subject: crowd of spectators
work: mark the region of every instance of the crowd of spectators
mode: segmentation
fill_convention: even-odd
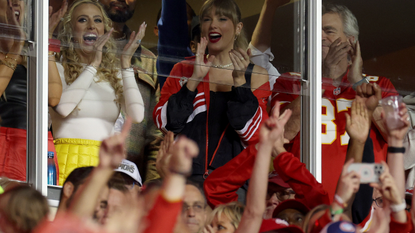
[[[302,82],[300,73],[291,72],[282,74],[272,65],[271,38],[273,16],[278,8],[290,2],[286,0],[265,0],[250,42],[245,32],[240,9],[234,0],[206,0],[197,15],[185,0],[163,0],[155,32],[159,38],[158,56],[142,45],[147,26],[145,22],[140,24],[138,32],[133,31],[125,24],[134,14],[137,0],[63,0],[57,9],[50,7],[49,22],[48,100],[50,117],[48,150],[53,153],[61,194],[56,214],[51,216],[48,202],[42,194],[22,181],[26,180],[27,65],[25,20],[27,16],[26,2],[22,0],[0,0],[0,26],[8,25],[0,36],[0,117],[0,233],[94,232],[155,233],[247,233],[272,232],[289,233],[386,232],[401,233],[414,232],[415,212],[413,189],[406,190],[406,184],[414,181],[408,173],[413,146],[408,136],[414,134],[412,109],[404,104],[413,104],[413,95],[409,95],[397,107],[393,125],[379,100],[399,95],[388,78],[363,74],[357,19],[346,6],[325,4],[322,13],[322,90],[322,182],[318,181],[300,160],[301,98]]]

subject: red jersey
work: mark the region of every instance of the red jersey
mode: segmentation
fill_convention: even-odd
[[[334,197],[335,190],[345,161],[348,143],[350,138],[346,131],[346,113],[350,114],[350,110],[352,102],[355,98],[356,92],[352,89],[352,85],[347,81],[347,73],[342,79],[342,84],[338,87],[332,86],[332,80],[327,78],[323,78],[323,89],[325,90],[322,100],[322,139],[322,183],[329,194],[330,200]],[[280,108],[283,108],[299,96],[301,89],[301,73],[290,72],[281,75],[274,85],[273,90],[271,106],[278,100],[281,104]],[[385,141],[375,126],[372,123],[371,132],[371,136],[373,143],[376,162],[386,159],[387,151],[387,146]],[[387,78],[375,76],[366,76],[371,83],[375,83],[381,87],[382,91],[382,98],[393,95],[397,95],[395,88]],[[300,157],[300,134],[297,134],[287,149],[297,157]]]

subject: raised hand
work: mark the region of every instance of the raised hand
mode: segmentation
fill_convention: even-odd
[[[53,10],[53,8],[51,5],[49,8],[49,38],[51,38],[53,37],[53,33],[61,20],[65,14],[67,10],[68,6],[68,0],[64,0],[60,9],[56,12],[52,14]]]
[[[194,65],[193,73],[188,83],[187,84],[188,89],[192,91],[195,91],[198,85],[202,79],[206,76],[209,71],[213,61],[216,57],[214,55],[210,55],[207,60],[206,62],[205,59],[205,52],[207,45],[208,41],[207,41],[206,37],[203,37],[197,45],[197,52],[195,55],[196,57]]]
[[[99,155],[99,162],[98,167],[107,169],[108,168],[112,169],[116,169],[125,157],[125,141],[129,133],[132,123],[132,119],[129,117],[127,117],[122,130],[120,134],[115,134],[106,139],[103,140],[100,148]]]
[[[352,64],[349,70],[348,77],[348,81],[352,84],[356,83],[362,79],[362,73],[363,61],[361,55],[360,44],[357,40],[355,44],[352,40],[353,39],[349,39],[349,42],[351,46],[351,49],[349,50],[349,54],[351,58]]]
[[[259,136],[260,138],[260,143],[267,143],[272,144],[275,152],[274,154],[279,154],[285,150],[283,145],[287,142],[284,138],[284,127],[293,112],[288,108],[280,117],[279,109],[279,105],[280,107],[279,101],[277,101],[272,111],[270,118],[265,121],[264,122],[261,127]]]
[[[370,186],[379,190],[383,196],[384,200],[388,200],[390,204],[397,205],[402,203],[403,202],[402,198],[402,194],[400,193],[395,181],[395,180],[392,176],[389,171],[389,168],[386,162],[382,161],[383,169],[384,167],[384,172],[379,176],[380,183],[371,183]]]
[[[229,53],[229,55],[234,67],[232,74],[234,81],[234,86],[238,86],[242,85],[246,83],[245,76],[245,72],[247,68],[250,63],[250,59],[249,58],[251,54],[250,48],[246,53],[243,49],[240,48],[236,50],[232,49]]]
[[[355,171],[347,172],[348,168],[354,161],[354,159],[350,159],[350,160],[346,162],[344,166],[340,177],[339,180],[337,188],[336,193],[344,202],[344,203],[348,203],[350,199],[353,195],[355,193],[359,190],[360,180],[360,175]]]
[[[98,38],[93,47],[93,51],[95,51],[95,56],[93,60],[90,64],[96,68],[98,68],[101,63],[102,59],[102,51],[104,46],[110,38],[112,33],[114,29],[112,27],[108,32]]]
[[[180,136],[178,140],[170,147],[169,152],[172,155],[169,162],[169,172],[171,173],[183,175],[190,175],[192,167],[192,162],[194,157],[196,157],[199,153],[199,149],[196,143],[189,139],[184,136]]]
[[[382,97],[382,92],[380,88],[376,83],[372,84],[373,83],[366,84],[368,83],[363,83],[363,84],[357,87],[356,90],[356,95],[362,98],[363,98],[365,104],[368,110],[370,115],[371,115],[378,105],[379,101]]]
[[[346,59],[351,47],[349,43],[350,42],[341,42],[341,38],[338,38],[330,45],[328,53],[326,57],[323,62],[323,77],[334,79],[339,78],[337,77],[336,77],[339,72],[343,72],[339,66],[340,61],[342,61],[345,57]]]
[[[410,125],[408,111],[404,102],[399,107],[399,112],[400,120],[403,124],[403,126],[398,128],[392,129],[389,128],[386,123],[387,119],[384,112],[381,113],[381,117],[383,121],[383,123],[388,135],[388,142],[389,146],[396,146],[401,147],[403,142],[404,137],[406,136],[408,129]]]
[[[7,5],[4,3],[4,9],[1,9],[5,12],[5,17],[0,17],[0,24],[4,24],[5,26],[0,34],[2,34],[0,41],[0,45],[4,52],[5,53],[9,53],[17,55],[20,55],[22,49],[26,38],[26,36],[20,24],[16,18],[14,11],[12,8],[12,1],[7,1]],[[22,12],[21,18],[25,12]],[[23,4],[25,3],[20,3]]]
[[[366,140],[368,136],[370,125],[370,121],[367,109],[363,101],[363,99],[357,96],[355,101],[352,102],[351,115],[350,115],[346,113],[346,130],[350,137],[355,140],[363,144],[365,144]]]
[[[121,58],[121,65],[123,69],[128,68],[130,68],[131,64],[131,59],[134,54],[139,46],[140,46],[141,42],[145,35],[145,31],[147,27],[147,25],[144,21],[140,26],[138,33],[134,33],[136,32],[134,31],[131,33],[129,41],[125,46],[122,53]]]
[[[171,154],[169,153],[170,149],[170,148],[174,143],[174,133],[170,131],[168,131],[168,132],[164,137],[163,141],[162,141],[157,155],[156,162],[156,169],[159,175],[163,178],[169,173],[168,165],[170,160]]]

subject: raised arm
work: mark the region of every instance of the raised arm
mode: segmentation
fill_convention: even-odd
[[[276,141],[284,141],[283,135],[285,122],[286,123],[291,115],[291,111],[286,111],[283,115],[279,116],[279,108],[275,107],[273,112],[270,118],[265,121],[261,127],[260,132],[260,141],[258,145],[258,151],[253,170],[247,196],[247,204],[240,223],[236,233],[245,233],[258,232],[262,223],[262,219],[266,206],[265,204],[268,180],[268,173],[273,146]]]
[[[147,217],[149,226],[145,231],[146,233],[159,232],[172,232],[182,207],[182,200],[184,195],[186,182],[186,176],[191,173],[192,162],[193,158],[197,156],[199,152],[199,149],[196,143],[182,135],[170,148],[169,152],[171,155],[169,163],[169,172],[164,179],[163,184],[160,190],[160,194],[157,199],[155,204]],[[163,215],[163,219],[159,217]]]
[[[383,125],[387,131],[388,139],[388,161],[389,170],[395,181],[401,196],[401,199],[404,199],[405,195],[405,181],[404,166],[403,157],[405,148],[403,146],[403,140],[407,134],[408,128],[410,124],[409,117],[406,106],[403,102],[399,107],[399,111],[400,121],[404,124],[400,127],[392,129],[387,126],[386,121],[387,120],[382,112],[381,118],[383,119]]]
[[[368,138],[370,126],[370,119],[368,111],[362,99],[357,96],[355,101],[353,101],[351,109],[351,115],[346,113],[346,130],[350,137],[350,139],[346,156],[346,162],[353,158],[355,163],[358,163],[362,162],[363,153],[366,140]]]
[[[73,213],[81,218],[89,218],[93,216],[93,213],[96,206],[96,202],[102,189],[107,183],[114,171],[125,157],[124,149],[125,151],[125,140],[129,134],[132,122],[131,118],[127,118],[127,119],[120,134],[114,134],[114,135],[102,141],[99,153],[99,164],[92,172],[85,182],[81,189],[75,194],[73,203],[69,210]]]
[[[49,106],[54,107],[59,104],[62,93],[62,84],[60,76],[55,61],[55,57],[56,51],[49,51],[48,56],[49,56],[48,61],[48,71],[49,75],[48,80],[48,100]],[[59,44],[51,45],[51,40],[53,37],[53,33],[59,23],[61,18],[63,17],[67,10],[68,4],[67,0],[64,0],[62,4],[61,8],[56,12],[52,14],[52,7],[49,7],[49,39],[50,47],[56,47],[61,45]]]
[[[264,52],[271,47],[272,29],[273,18],[277,8],[289,2],[289,0],[266,0],[262,8],[259,19],[252,36],[251,44],[256,48],[262,52]]]

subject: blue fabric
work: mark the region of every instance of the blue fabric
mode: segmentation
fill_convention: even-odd
[[[186,0],[162,0],[162,6],[161,17],[158,22],[159,35],[158,46],[158,54],[157,65],[158,79],[160,83],[160,88],[162,88],[166,79],[169,75],[174,65],[182,60],[186,57],[193,56],[189,46],[190,41],[189,36],[187,20],[187,15]]]

